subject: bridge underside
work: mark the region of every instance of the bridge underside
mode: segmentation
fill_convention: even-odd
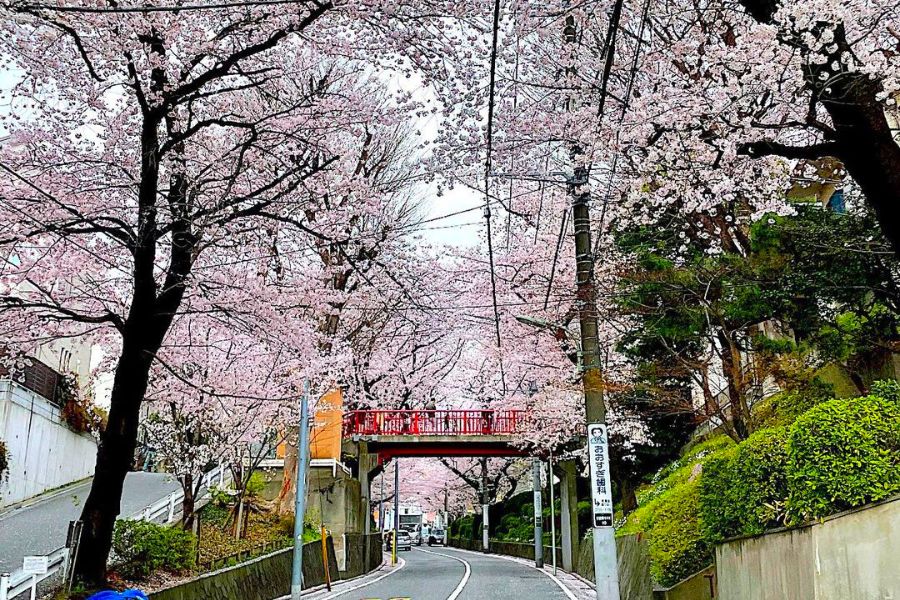
[[[377,454],[381,463],[397,457],[481,457],[526,456],[526,452],[512,444],[512,437],[501,435],[455,435],[441,436],[427,435],[423,436],[407,435],[384,435],[376,436],[354,436],[354,441],[366,442],[369,453]]]

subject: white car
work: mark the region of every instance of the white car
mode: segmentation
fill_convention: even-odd
[[[441,545],[446,545],[446,531],[441,528],[433,528],[428,532],[427,539],[427,544],[430,546],[438,544]]]
[[[405,550],[409,551],[412,547],[412,540],[408,531],[400,529],[397,534],[397,539],[396,544],[397,550]]]

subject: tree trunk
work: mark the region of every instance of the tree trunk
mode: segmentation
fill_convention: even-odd
[[[295,511],[295,501],[297,489],[296,475],[298,459],[298,452],[297,452],[299,428],[293,427],[285,439],[285,452],[283,472],[283,480],[280,492],[275,504],[275,510],[278,515],[293,515]]]
[[[619,484],[623,514],[625,517],[638,508],[638,502],[636,496],[636,491],[637,487],[628,476],[620,479]]]
[[[900,257],[900,150],[884,111],[884,104],[875,98],[883,89],[882,81],[863,74],[842,73],[838,78],[828,71],[829,65],[836,61],[840,64],[841,56],[845,53],[852,54],[843,25],[835,22],[835,51],[825,57],[820,65],[810,61],[805,67],[806,86],[831,117],[835,132],[833,143],[819,155],[805,158],[821,158],[829,156],[839,159],[859,186],[875,213],[883,234],[890,243],[896,255]],[[781,5],[781,0],[739,0],[750,16],[762,23],[772,23],[775,14]],[[748,145],[749,156],[779,155],[797,159],[796,153],[765,143]]]
[[[736,435],[741,441],[750,436],[749,416],[745,396],[744,380],[740,353],[730,334],[720,331],[718,337],[722,346],[721,359],[723,368],[723,372],[727,382],[727,389],[729,398],[731,423]]]
[[[182,479],[182,485],[184,496],[182,503],[182,517],[181,522],[183,529],[190,531],[193,527],[195,518],[195,501],[193,481],[193,476],[189,474]]]
[[[92,487],[79,518],[83,521],[83,529],[75,572],[76,578],[89,586],[99,585],[105,582],[106,564],[111,548],[114,525],[121,509],[120,502],[126,475],[132,467],[136,445],[140,407],[148,386],[150,367],[154,356],[159,346],[150,350],[131,341],[123,339],[123,348],[115,371],[107,428],[101,433]]]

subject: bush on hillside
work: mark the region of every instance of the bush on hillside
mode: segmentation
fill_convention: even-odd
[[[704,465],[700,488],[700,513],[706,538],[713,543],[735,536],[758,534],[783,523],[786,499],[788,495],[786,469],[788,428],[781,427],[758,431],[736,447],[709,459]]]
[[[670,586],[690,575],[708,566],[713,560],[711,546],[705,539],[699,516],[700,490],[699,481],[693,481],[676,488],[664,496],[660,498],[647,531],[648,549],[651,561],[651,573],[655,581],[664,586]]]
[[[900,402],[875,396],[846,400],[834,400],[817,406],[800,417],[791,428],[788,445],[788,479],[789,493],[788,510],[792,522],[818,518],[885,498],[900,491]],[[891,396],[890,384],[883,384],[879,390]]]
[[[895,402],[900,403],[900,383],[896,380],[880,380],[873,383],[870,392],[871,395],[883,398]]]
[[[190,532],[177,527],[167,527],[144,521],[120,520],[116,522],[113,538],[113,549],[122,563],[119,572],[126,577],[141,579],[158,570],[181,572],[191,569],[195,563],[196,537]]]

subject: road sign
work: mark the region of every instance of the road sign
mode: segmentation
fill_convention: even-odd
[[[613,507],[609,463],[608,440],[608,427],[604,424],[588,424],[588,446],[592,480],[591,484],[592,493],[593,527],[613,527]]]
[[[46,574],[49,568],[49,556],[26,556],[23,560],[23,572],[27,574],[36,575],[41,575]]]

